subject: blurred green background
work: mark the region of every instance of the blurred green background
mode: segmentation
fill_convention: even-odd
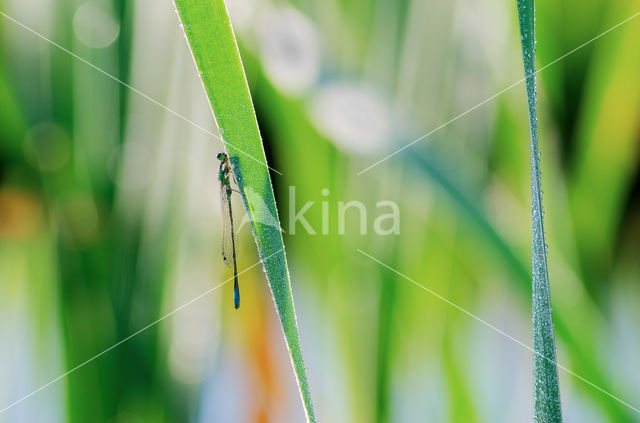
[[[272,174],[284,230],[301,335],[317,417],[323,422],[523,422],[532,420],[531,352],[358,252],[363,251],[530,346],[530,248],[528,128],[524,84],[517,85],[366,172],[359,172],[523,78],[515,1],[336,0],[284,2],[229,0],[228,5],[252,92],[269,162],[282,175]],[[242,308],[233,311],[231,284],[219,285],[231,276],[220,260],[220,223],[216,156],[222,145],[202,129],[217,133],[207,100],[170,1],[5,0],[0,2],[0,391],[0,422],[300,422],[305,418],[286,348],[260,265],[241,275]],[[632,20],[539,73],[538,84],[545,213],[559,364],[638,409],[640,386],[640,178],[638,172],[640,129],[640,20]],[[543,66],[640,11],[640,1],[537,1],[538,68]],[[639,422],[640,413],[560,369],[563,410],[567,422]],[[236,202],[240,271],[257,263],[257,256],[240,202]],[[398,233],[380,234],[374,221],[390,209],[377,206],[380,201],[396,202],[400,217]],[[350,208],[342,235],[337,208],[340,202],[361,201],[367,217]],[[290,222],[309,200],[314,202],[304,216],[316,234]]]

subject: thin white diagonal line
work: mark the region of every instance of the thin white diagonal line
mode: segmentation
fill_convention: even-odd
[[[42,34],[29,27],[3,12],[0,10],[0,14],[12,22],[66,53],[90,67],[127,88],[168,112],[207,134],[223,142],[222,138],[181,114],[177,112],[148,95],[86,60],[59,44],[51,40]],[[228,142],[226,144],[265,167],[282,176],[282,173],[259,160]]]
[[[0,409],[1,414],[57,382],[86,365],[122,344],[155,325],[160,322],[185,308],[201,299],[234,279],[233,277],[209,289],[170,312],[114,344],[108,348],[97,354],[52,380],[10,404]],[[259,264],[267,260],[283,250],[280,250],[257,262],[249,267],[237,274],[240,275],[250,270]]]
[[[546,360],[556,365],[563,370],[601,392],[638,413],[640,413],[640,409],[635,407],[572,371],[566,367],[561,365],[555,361],[537,352],[528,345],[499,329],[493,325],[442,296],[398,271],[381,261],[360,249],[357,249],[357,251],[391,271],[405,279],[441,300],[452,306],[472,318],[499,333],[514,342]]]
[[[553,65],[612,31],[640,15],[640,11],[627,18],[593,38],[587,41],[575,48],[542,67],[533,73],[515,82],[467,110],[459,114],[451,119],[400,148],[357,173],[358,176],[370,170],[383,162],[433,134],[454,122],[506,92],[517,86],[529,78],[535,77],[536,74]]]

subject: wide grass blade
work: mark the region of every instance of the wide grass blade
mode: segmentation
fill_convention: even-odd
[[[284,247],[274,195],[259,131],[251,98],[235,38],[223,0],[175,0],[176,8],[210,102],[227,151],[230,157],[246,210],[250,218],[252,229],[273,295],[295,371],[308,421],[315,422],[308,382],[302,354]]]
[[[543,221],[543,215],[537,121],[536,110],[534,9],[534,0],[518,0],[517,5],[521,36],[529,114],[532,205],[532,273],[533,329],[534,359],[533,363],[534,385],[534,420],[539,423],[555,423],[562,422],[561,405],[557,371],[554,332],[551,311],[546,245]]]

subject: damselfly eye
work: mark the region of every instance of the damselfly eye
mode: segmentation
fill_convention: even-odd
[[[216,157],[217,157],[218,160],[223,160],[225,156],[225,154],[223,153],[218,153]]]

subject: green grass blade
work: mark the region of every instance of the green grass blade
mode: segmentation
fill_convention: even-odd
[[[273,295],[295,371],[308,421],[315,422],[309,387],[302,354],[283,241],[273,191],[253,105],[235,38],[223,0],[175,0],[176,8],[210,102],[227,151],[230,157],[246,209],[251,221],[252,229]]]
[[[561,406],[556,361],[556,354],[551,309],[545,236],[543,222],[543,215],[536,107],[535,58],[534,11],[534,0],[518,0],[517,4],[525,72],[529,115],[530,133],[531,180],[532,198],[532,274],[533,328],[534,360],[533,364],[534,382],[534,420],[539,423],[562,422]]]

